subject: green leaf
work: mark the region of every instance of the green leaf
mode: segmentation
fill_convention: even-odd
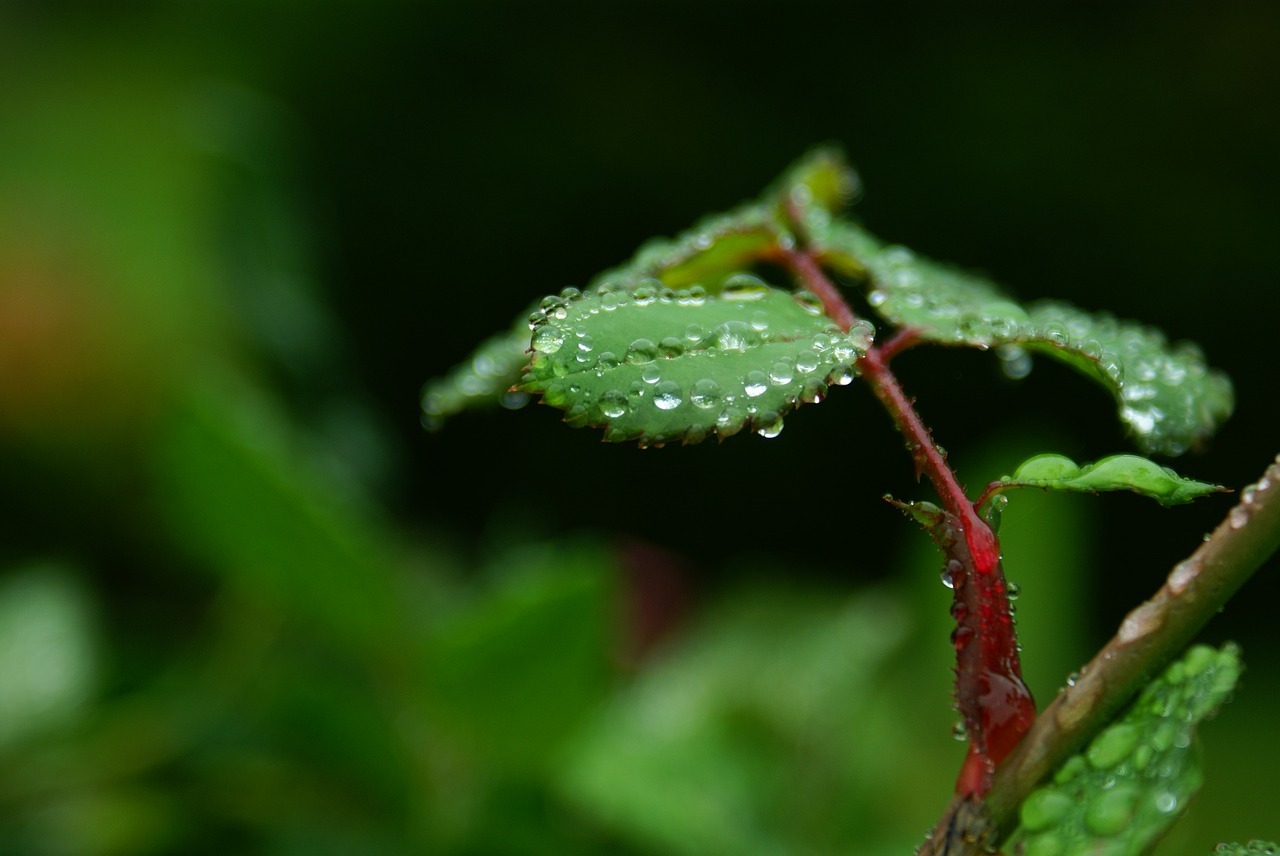
[[[984,278],[929,260],[902,246],[886,245],[859,227],[845,221],[833,221],[826,230],[813,236],[822,261],[844,275],[864,278],[868,289],[867,299],[873,310],[896,326],[914,329],[921,338],[938,343],[986,348],[992,345],[1016,340],[1029,320],[1027,312]]]
[[[1203,782],[1198,756],[1192,745],[1196,724],[1214,712],[1231,695],[1242,669],[1237,648],[1229,644],[1219,650],[1196,645],[1147,686],[1131,707],[1092,741],[1087,750],[1064,763],[1051,782],[1030,794],[1020,808],[1020,825],[1014,836],[1016,852],[1027,854],[1090,853],[1124,856],[1143,854],[1176,819]]]
[[[746,203],[724,214],[709,216],[673,239],[659,238],[647,242],[627,264],[600,274],[589,283],[588,291],[607,285],[627,291],[646,284],[677,289],[699,285],[714,295],[727,278],[775,258],[783,247],[794,245],[793,226],[811,227],[825,222],[850,202],[860,186],[857,177],[837,148],[826,147],[814,150],[789,168],[758,202]]]
[[[636,439],[644,446],[673,441],[697,442],[714,433],[722,438],[749,427],[768,437],[781,431],[783,415],[798,404],[819,402],[831,384],[848,384],[856,373],[854,363],[871,343],[871,326],[858,326],[844,335],[807,295],[793,295],[742,275],[728,281],[717,297],[698,289],[676,291],[643,286],[630,293],[612,288],[580,294],[575,289],[543,302],[544,317],[534,328],[531,359],[521,389],[542,395],[545,402],[568,412],[565,421],[574,426],[603,426],[609,441]]]
[[[1273,856],[1280,853],[1280,845],[1270,841],[1252,840],[1246,844],[1234,843],[1222,843],[1217,845],[1213,851],[1214,856]]]
[[[1210,437],[1233,410],[1233,392],[1228,378],[1207,366],[1199,348],[1186,342],[1169,346],[1160,332],[1104,314],[1091,314],[1057,301],[1042,301],[1023,308],[982,277],[931,261],[903,247],[887,246],[857,226],[835,220],[814,238],[823,263],[843,274],[865,280],[871,308],[895,326],[914,329],[921,339],[942,344],[988,348],[1001,345],[1030,350],[1063,362],[1106,387],[1118,403],[1120,420],[1129,427],[1144,453],[1180,454]]]
[[[1055,454],[1041,454],[1028,459],[1018,466],[1013,475],[1003,477],[993,492],[1010,488],[1027,487],[1085,492],[1128,490],[1154,499],[1166,506],[1186,503],[1208,494],[1225,491],[1223,487],[1182,477],[1172,470],[1145,458],[1133,455],[1114,455],[1091,464],[1079,465],[1067,457]]]
[[[1059,302],[1041,302],[1030,307],[1030,327],[1016,340],[1029,349],[1064,362],[1107,387],[1118,403],[1120,420],[1129,426],[1143,452],[1176,455],[1203,443],[1231,413],[1235,402],[1231,383],[1223,373],[1208,368],[1199,347],[1186,341],[1169,346],[1160,331],[1117,320],[1106,314],[1091,314]]]
[[[726,279],[774,255],[786,239],[786,231],[769,206],[752,202],[727,213],[706,218],[674,239],[658,238],[645,243],[629,263],[605,272],[592,279],[588,290],[619,289],[627,292],[645,286],[679,289],[697,285],[715,294]]]
[[[499,404],[512,409],[523,406],[528,400],[527,394],[512,389],[519,381],[521,369],[527,364],[530,335],[528,322],[522,316],[509,331],[495,335],[481,344],[467,361],[456,366],[445,376],[431,380],[424,387],[421,400],[423,425],[429,430],[439,430],[447,418],[469,409],[492,407]]]

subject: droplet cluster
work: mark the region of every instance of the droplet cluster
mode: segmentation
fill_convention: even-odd
[[[1106,314],[1091,314],[1060,303],[1046,302],[1031,307],[1031,327],[1023,336],[1024,341],[1041,343],[1063,352],[1069,362],[1087,370],[1111,387],[1120,405],[1120,418],[1128,425],[1144,452],[1177,455],[1208,437],[1233,409],[1234,399],[1230,382],[1222,373],[1209,369],[1199,348],[1188,341],[1169,346],[1160,331],[1120,321]]]
[[[1085,751],[1062,766],[1051,783],[1031,793],[1020,808],[1019,851],[1027,856],[1062,856],[1087,853],[1142,853],[1175,820],[1203,781],[1195,753],[1190,750],[1196,724],[1208,716],[1231,694],[1241,669],[1237,648],[1229,645],[1218,651],[1206,646],[1195,646],[1148,686],[1125,714],[1094,738]]]
[[[716,295],[697,285],[675,290],[655,280],[643,280],[629,290],[611,281],[585,293],[572,288],[545,300],[529,319],[531,348],[523,388],[542,393],[545,402],[565,410],[570,425],[603,425],[607,440],[636,439],[649,446],[674,441],[697,442],[713,434],[723,438],[750,427],[765,438],[781,433],[785,413],[797,405],[820,402],[832,385],[848,384],[857,374],[856,362],[870,344],[873,330],[864,324],[845,334],[820,312],[814,315],[812,296],[780,291],[749,274],[726,277]]]

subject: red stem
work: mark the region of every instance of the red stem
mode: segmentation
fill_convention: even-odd
[[[1012,750],[1035,717],[1034,702],[1021,677],[1016,636],[995,533],[979,515],[906,393],[888,366],[889,357],[914,343],[916,335],[907,329],[880,348],[871,346],[857,365],[904,438],[918,476],[927,476],[963,539],[941,538],[956,592],[953,612],[958,624],[953,640],[957,650],[957,702],[972,737],[970,752],[961,771],[956,790],[963,794],[985,794],[996,765]],[[786,264],[822,302],[826,314],[847,332],[859,319],[809,251],[790,251],[783,256]]]

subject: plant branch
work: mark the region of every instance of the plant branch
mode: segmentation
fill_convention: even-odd
[[[1243,489],[1240,500],[1203,544],[1189,557],[1175,566],[1154,596],[1129,613],[1116,634],[1045,711],[995,775],[990,792],[976,811],[972,801],[955,800],[920,853],[978,854],[1001,842],[1016,826],[1017,809],[1032,790],[1112,720],[1150,678],[1172,661],[1262,563],[1280,549],[1280,456],[1255,484]],[[954,840],[948,850],[933,841],[945,838],[962,815],[972,832]]]
[[[946,525],[933,528],[955,588],[953,611],[957,626],[952,638],[957,654],[956,700],[971,736],[970,750],[957,779],[958,794],[986,794],[995,768],[1023,736],[1035,715],[1035,704],[1021,676],[1018,646],[996,536],[967,496],[938,445],[888,365],[888,356],[913,342],[914,334],[907,330],[883,348],[869,347],[857,366],[903,436],[918,476],[927,475],[946,508]],[[809,289],[819,297],[827,314],[847,332],[859,319],[809,251],[787,251],[785,261]]]

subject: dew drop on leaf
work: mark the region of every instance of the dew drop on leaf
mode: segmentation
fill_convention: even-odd
[[[748,371],[744,378],[744,391],[748,397],[757,397],[765,393],[768,388],[768,379],[763,372],[756,370]]]
[[[756,433],[763,437],[770,439],[777,437],[783,431],[783,418],[776,413],[771,411],[763,414],[759,417],[757,422]]]
[[[534,333],[532,340],[532,345],[535,350],[544,354],[553,354],[560,350],[564,343],[564,333],[554,326],[543,326]]]
[[[662,410],[669,411],[679,407],[682,401],[680,385],[673,381],[668,380],[659,382],[654,389],[654,405]]]
[[[627,411],[627,396],[618,389],[610,389],[601,395],[598,405],[602,415],[607,418],[614,419],[622,417]]]
[[[690,390],[689,400],[697,407],[703,409],[710,409],[719,405],[721,398],[721,391],[718,383],[709,378],[703,378],[694,382]]]
[[[639,338],[630,343],[625,358],[626,363],[638,365],[652,362],[657,357],[657,347],[650,339]]]

